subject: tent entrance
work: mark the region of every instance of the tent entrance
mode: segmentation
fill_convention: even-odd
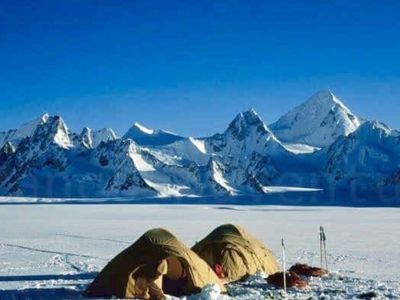
[[[167,274],[163,276],[163,283],[162,285],[164,293],[175,296],[180,296],[184,294],[189,279],[188,276],[188,263],[181,257],[170,256],[166,258],[168,266]]]

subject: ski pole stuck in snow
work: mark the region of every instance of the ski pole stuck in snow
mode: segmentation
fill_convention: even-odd
[[[282,250],[282,256],[283,274],[283,279],[284,289],[284,293],[283,297],[286,298],[287,291],[286,284],[286,266],[285,249],[285,245],[283,237],[281,240]]]
[[[319,237],[320,243],[320,268],[323,268],[323,247],[322,243],[323,245],[322,239],[323,241],[322,234],[322,226],[320,226],[320,235],[319,233],[320,239]]]
[[[321,266],[322,269],[323,265],[323,258],[325,261],[325,268],[328,272],[327,252],[326,251],[326,235],[323,226],[320,226],[320,252]]]

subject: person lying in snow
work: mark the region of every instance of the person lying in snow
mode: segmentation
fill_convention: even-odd
[[[162,278],[167,272],[168,266],[166,260],[162,260],[156,264],[151,264],[141,266],[138,270],[131,275],[133,280],[135,283],[132,293],[136,298],[148,300],[150,299],[155,300],[163,300],[167,299],[162,289]]]

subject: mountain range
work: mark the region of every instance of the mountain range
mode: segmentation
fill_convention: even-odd
[[[46,114],[35,120],[25,124],[19,128],[0,133],[0,194],[5,195],[48,197],[167,197],[192,196],[224,196],[266,194],[276,191],[278,187],[320,189],[327,192],[336,191],[349,195],[367,195],[373,193],[391,193],[400,187],[400,133],[377,121],[369,121],[355,115],[331,91],[322,91],[285,114],[274,123],[267,125],[254,109],[238,114],[222,133],[200,138],[181,136],[168,131],[150,129],[136,122],[121,138],[110,128],[95,130],[85,128],[79,133],[71,132],[62,118]]]

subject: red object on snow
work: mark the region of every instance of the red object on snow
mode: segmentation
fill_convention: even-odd
[[[312,267],[305,264],[297,263],[296,264],[292,266],[289,270],[290,271],[292,271],[300,275],[317,277],[321,277],[328,274],[328,271],[325,269],[316,267]]]
[[[223,278],[225,277],[224,273],[223,268],[220,264],[215,264],[214,267],[214,271],[219,278]]]
[[[293,287],[301,289],[307,288],[309,287],[308,282],[302,279],[299,275],[294,272],[289,271],[285,273],[286,279],[286,284],[287,288],[291,288]],[[267,281],[267,283],[279,288],[284,288],[283,273],[284,272],[278,272],[268,276]]]

